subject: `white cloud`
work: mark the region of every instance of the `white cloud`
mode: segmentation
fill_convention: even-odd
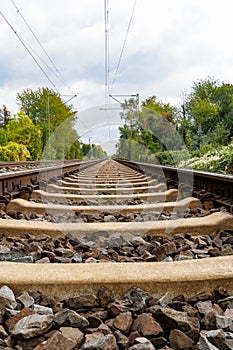
[[[137,4],[120,67],[112,92],[122,94],[140,93],[140,100],[154,94],[164,100],[178,103],[182,92],[189,92],[190,87],[197,79],[211,76],[222,81],[233,83],[233,72],[232,68],[233,50],[231,43],[233,2],[229,0],[216,1],[204,0],[137,0]],[[79,110],[104,103],[104,0],[98,0],[39,0],[14,0],[17,6],[31,26],[71,88],[72,92],[53,75],[49,74],[61,93],[66,94],[77,93],[78,97],[73,106]],[[4,20],[0,16],[0,40],[1,44],[0,63],[0,105],[5,104],[13,111],[17,111],[16,93],[26,88],[36,88],[40,86],[52,87],[46,78],[41,72]],[[109,15],[110,27],[109,32],[110,54],[110,84],[112,79],[124,40],[134,1],[109,0]],[[20,35],[42,56],[42,52],[23,22],[10,0],[1,0],[1,10]]]

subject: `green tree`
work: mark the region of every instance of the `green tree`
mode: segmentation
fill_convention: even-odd
[[[91,150],[92,146],[89,144],[82,143],[81,145],[82,149],[82,153],[84,157],[88,156],[88,155]]]
[[[99,159],[104,158],[107,156],[106,152],[104,151],[100,145],[93,145],[91,152],[93,158]]]
[[[75,114],[77,113],[72,111],[72,106],[68,106],[64,103],[62,99],[58,93],[50,89],[44,87],[34,91],[30,89],[26,89],[21,93],[17,94],[17,99],[20,106],[23,111],[31,118],[34,123],[46,124],[48,120],[48,113],[50,117],[50,127],[51,131],[52,131],[63,122],[67,119],[75,120]]]
[[[175,117],[177,113],[177,109],[173,106],[168,103],[164,103],[157,100],[156,95],[148,98],[142,102],[142,110],[140,116],[141,127],[143,131],[142,136],[149,132],[152,134],[151,139],[148,146],[151,150],[180,149],[182,141],[181,139],[175,130]]]
[[[66,120],[69,120],[70,124],[72,127],[75,121],[75,116],[76,112],[72,111],[72,106],[67,106],[63,101],[58,93],[44,87],[34,91],[30,89],[26,89],[21,93],[17,95],[17,100],[20,107],[31,119],[35,124],[40,126],[42,133],[42,142],[43,148],[48,140],[48,135],[53,133],[56,128],[60,125]]]
[[[161,101],[158,101],[156,96],[152,96],[142,101],[142,108],[145,108],[152,111],[156,112],[156,114],[162,117],[168,121],[169,122],[173,124],[175,123],[174,117],[177,112],[177,109],[169,103],[165,103]]]
[[[134,128],[138,126],[138,118],[139,116],[138,111],[138,107],[137,102],[134,98],[130,98],[130,99],[124,101],[121,105],[123,112],[120,113],[122,119],[124,119],[126,125],[127,124],[131,127],[129,128]]]
[[[81,155],[81,148],[79,142],[77,133],[75,129],[76,112],[72,111],[72,106],[68,106],[64,103],[59,94],[47,88],[40,88],[35,91],[28,89],[17,95],[17,99],[22,109],[40,129],[42,134],[41,138],[42,142],[43,155],[42,156],[43,159],[62,159],[72,157],[76,157]]]
[[[65,156],[66,159],[79,159],[83,158],[82,148],[78,138],[73,142],[73,143],[69,149]]]
[[[15,117],[8,122],[7,127],[7,137],[9,141],[15,142],[26,146],[30,153],[32,160],[39,160],[42,152],[41,131],[39,126],[34,124],[32,120],[26,115],[24,111],[20,111]]]
[[[230,131],[225,122],[224,121],[217,123],[212,133],[210,130],[207,134],[207,143],[212,145],[214,147],[222,146],[226,146],[228,143],[230,132]]]
[[[229,84],[221,83],[209,77],[203,80],[200,80],[194,83],[191,89],[191,93],[187,95],[181,109],[178,120],[178,127],[181,134],[185,135],[185,141],[192,150],[202,149],[201,154],[205,148],[217,147],[229,143],[231,138],[233,135],[233,85]],[[209,147],[203,147],[204,143]]]
[[[151,96],[142,102],[140,111],[133,98],[121,105],[123,109],[122,117],[125,121],[125,124],[119,128],[120,134],[120,142],[117,148],[119,156],[136,160],[146,160],[148,161],[154,159],[153,153],[167,149],[180,149],[182,141],[179,136],[175,131],[175,116],[177,112],[177,109],[168,103],[164,103],[157,100],[156,96]]]
[[[212,78],[208,77],[209,78],[198,80],[200,81],[195,82],[191,88],[191,93],[186,96],[186,100],[184,105],[184,109],[190,121],[195,133],[200,127],[203,132],[207,132],[212,125],[213,120],[218,116],[219,107],[215,100],[215,91],[219,83]]]
[[[191,110],[192,116],[195,122],[195,132],[200,126],[201,128],[205,134],[213,128],[218,118],[220,108],[218,104],[210,101],[209,99],[205,99],[205,100],[196,101],[193,105]]]
[[[107,157],[107,153],[103,150],[101,146],[97,144],[87,144],[83,143],[82,146],[82,151],[83,155],[87,158],[92,158],[99,159]]]

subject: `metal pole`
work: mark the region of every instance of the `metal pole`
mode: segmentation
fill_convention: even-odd
[[[50,144],[50,119],[49,102],[49,93],[47,90],[46,99],[46,117],[47,121],[46,126],[46,157],[49,161],[51,159]]]
[[[108,0],[104,0],[104,8],[105,14],[104,12],[105,24],[105,103],[107,104],[109,101],[109,37],[108,33],[109,21],[109,15],[108,4]]]

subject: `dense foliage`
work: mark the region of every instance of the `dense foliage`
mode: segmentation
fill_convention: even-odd
[[[28,149],[30,158],[33,160],[36,160],[40,158],[42,151],[42,132],[39,125],[35,125],[31,119],[21,110],[17,115],[17,117],[9,121],[6,127],[7,131],[7,135],[8,141],[11,141],[23,145]]]
[[[20,106],[20,111],[12,117],[5,106],[1,114],[0,143],[0,160],[5,161],[15,161],[49,159],[80,159],[84,157],[100,158],[106,156],[100,145],[95,145],[95,150],[88,154],[84,153],[85,147],[89,146],[80,142],[79,137],[75,128],[76,112],[73,112],[72,106],[68,106],[64,103],[59,94],[47,88],[41,88],[35,91],[28,89],[17,95],[17,99]]]
[[[140,107],[135,105],[135,100],[129,100],[122,104],[123,112],[121,116],[124,120],[124,125],[119,128],[120,132],[120,141],[117,147],[117,156],[137,161],[157,162],[163,165],[183,166],[191,167],[202,170],[218,172],[225,172],[233,158],[233,151],[231,143],[233,135],[233,85],[218,82],[211,78],[208,78],[194,83],[189,94],[184,96],[180,109],[168,103],[164,103],[160,101],[154,96],[148,98],[142,102]]]
[[[178,165],[182,167],[205,171],[223,173],[227,173],[228,171],[229,166],[231,163],[233,159],[233,143],[227,146],[223,146],[218,148],[219,149],[213,149],[209,151],[205,154],[199,157],[193,157],[185,161],[181,161]]]
[[[153,96],[143,101],[140,109],[135,108],[133,101],[131,103],[131,108],[129,109],[129,101],[122,105],[123,111],[121,116],[125,122],[123,126],[119,128],[120,132],[120,141],[117,148],[117,156],[137,161],[150,162],[154,162],[162,164],[177,165],[179,160],[186,156],[187,159],[187,152],[182,138],[177,131],[175,118],[177,111],[177,109],[169,104],[165,104],[157,100],[155,96]]]
[[[27,148],[23,144],[19,144],[15,142],[10,141],[4,146],[0,146],[0,157],[1,161],[25,161],[29,158],[30,154]]]

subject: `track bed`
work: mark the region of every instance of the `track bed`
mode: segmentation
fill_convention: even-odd
[[[231,298],[221,302],[225,297],[233,294],[233,217],[225,207],[217,206],[210,200],[202,201],[195,191],[183,190],[146,171],[142,172],[110,159],[58,176],[34,191],[21,193],[20,198],[12,198],[9,202],[1,204],[0,233],[0,284],[10,287],[17,297],[22,293],[34,294],[36,289],[41,301],[47,294],[51,323],[45,331],[29,337],[29,342],[22,333],[18,334],[21,341],[16,341],[17,335],[13,329],[12,345],[27,349],[49,349],[64,340],[64,349],[129,349],[213,349],[209,343],[216,347],[218,335],[206,334],[208,330],[222,330],[221,349],[229,349],[232,322],[231,315]],[[57,303],[61,303],[59,312],[76,312],[86,320],[81,327],[67,322],[59,324],[56,319]],[[67,324],[73,329],[77,327],[81,333],[80,341],[74,340],[74,334],[68,336]],[[16,313],[16,306],[11,306],[12,312],[4,311],[3,324]],[[178,320],[181,316],[188,319],[187,326],[181,326]],[[25,303],[18,301],[18,311],[23,314]],[[203,318],[212,311],[211,326]],[[175,314],[176,321],[170,321],[166,312]],[[146,323],[154,330],[147,331],[143,328]],[[81,300],[79,304],[72,304],[69,300]],[[28,311],[34,309],[35,299]],[[219,326],[220,319],[227,323]],[[91,340],[103,345],[90,344]],[[200,308],[209,306],[208,312]],[[45,336],[50,329],[56,331]],[[35,346],[28,344],[35,339]],[[196,323],[194,332],[192,322]],[[196,320],[189,319],[191,314]],[[12,333],[9,328],[7,337]],[[219,308],[216,312],[215,303]],[[182,338],[185,346],[180,343]]]

